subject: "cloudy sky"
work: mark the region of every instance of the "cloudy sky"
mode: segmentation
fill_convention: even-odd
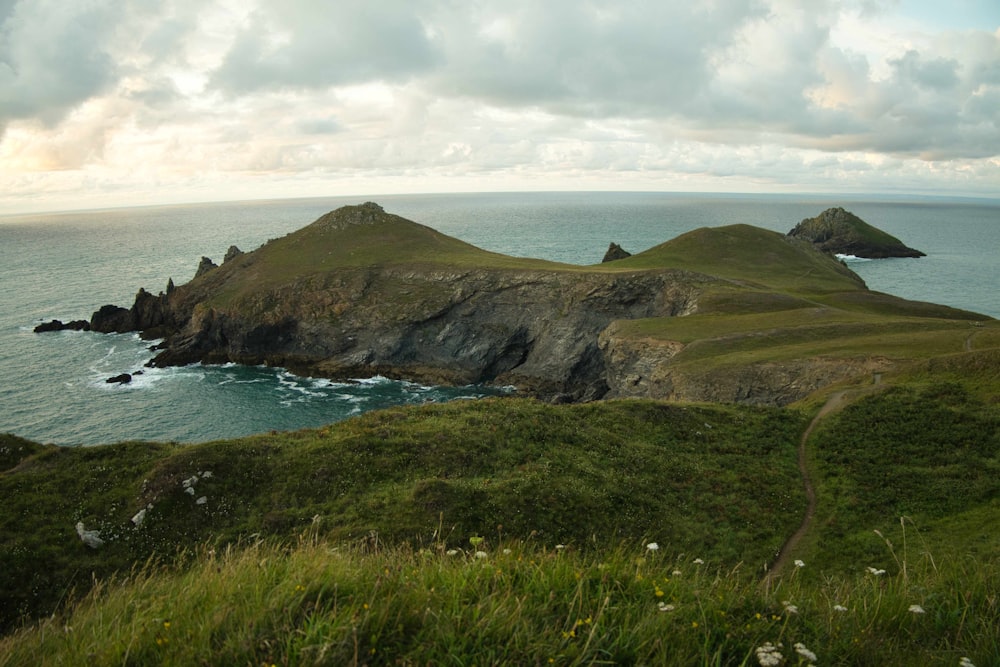
[[[508,190],[605,190],[911,193],[1000,197],[1000,2],[996,0],[446,0],[0,0],[0,213],[176,202],[331,195]]]

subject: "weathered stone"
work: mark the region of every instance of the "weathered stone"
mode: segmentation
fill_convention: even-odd
[[[122,373],[122,374],[107,378],[105,382],[109,384],[126,384],[132,382],[132,375],[128,373]]]

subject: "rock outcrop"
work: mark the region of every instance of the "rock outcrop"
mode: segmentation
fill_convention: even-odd
[[[898,239],[872,226],[846,210],[840,207],[828,209],[814,218],[802,220],[787,235],[806,240],[825,252],[874,259],[894,257],[923,257],[926,253],[907,247]]]
[[[602,263],[623,259],[624,259],[633,255],[625,250],[619,245],[613,242],[610,245],[603,258]]]
[[[200,261],[195,274],[195,278],[199,277],[212,270],[218,267],[209,257],[203,256]]]
[[[88,321],[84,320],[76,320],[65,323],[57,319],[55,319],[48,322],[42,323],[34,327],[34,333],[43,333],[68,330],[79,331],[86,331],[90,330],[90,325]]]

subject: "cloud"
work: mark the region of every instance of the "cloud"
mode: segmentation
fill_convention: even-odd
[[[319,3],[309,0],[283,0],[279,2],[262,2],[239,30],[221,66],[212,74],[212,85],[231,94],[239,94],[268,89],[307,89],[359,83],[373,80],[400,81],[433,65],[434,55],[423,24],[414,11],[419,4],[403,1],[386,1],[375,3],[364,0],[345,0],[335,3]]]
[[[24,0],[15,3],[8,0],[0,9],[0,131],[13,119],[33,119],[51,127],[63,118],[69,110],[85,101],[110,89],[117,77],[115,61],[103,46],[115,24],[113,8],[106,2],[64,3],[53,0]]]
[[[595,0],[362,1],[274,0],[89,0],[73,4],[46,0],[0,0],[0,133],[0,190],[26,187],[24,173],[87,172],[94,182],[184,183],[267,178],[344,182],[346,177],[412,179],[414,190],[458,178],[479,179],[488,188],[506,178],[531,185],[593,182],[674,188],[678,183],[723,188],[840,186],[857,190],[899,178],[901,183],[964,183],[995,193],[1000,147],[1000,30],[939,28],[899,16],[906,3],[865,0],[708,0],[696,3]],[[246,192],[257,195],[259,179]]]

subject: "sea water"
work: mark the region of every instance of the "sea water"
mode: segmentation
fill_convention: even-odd
[[[137,335],[81,332],[32,333],[35,324],[53,319],[88,319],[95,308],[108,303],[130,306],[138,288],[159,293],[171,277],[177,285],[190,280],[203,254],[219,263],[230,244],[247,251],[304,226],[332,209],[373,199],[385,209],[491,251],[579,264],[599,263],[610,241],[636,253],[699,227],[746,223],[785,233],[799,221],[839,205],[929,255],[919,259],[847,260],[871,289],[1000,317],[1000,276],[996,261],[1000,240],[1000,201],[926,198],[628,193],[508,193],[328,198],[133,208],[0,218],[0,431],[62,445],[91,445],[127,440],[194,442],[327,424],[365,411],[393,405],[480,397],[497,390],[481,387],[430,387],[372,377],[343,382],[295,376],[281,369],[229,365],[142,369],[153,354]],[[129,385],[106,384],[108,376],[144,369]]]

